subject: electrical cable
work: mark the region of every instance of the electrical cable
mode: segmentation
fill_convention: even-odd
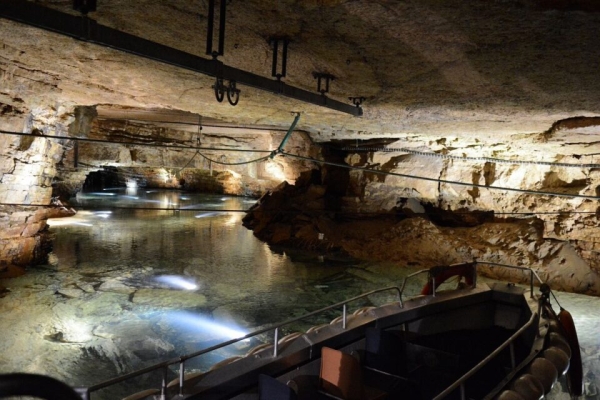
[[[285,152],[278,153],[283,156],[300,159],[306,161],[359,171],[377,174],[395,176],[400,177],[434,182],[462,186],[474,187],[492,190],[512,191],[526,194],[552,196],[555,197],[580,198],[596,200],[600,199],[598,196],[571,194],[552,192],[537,191],[525,189],[511,188],[462,182],[418,176],[384,171],[361,167],[355,167],[347,165],[315,159],[308,157],[296,155]]]
[[[243,152],[266,153],[272,153],[272,150],[237,149],[233,148],[218,148],[176,145],[168,145],[152,143],[127,142],[113,141],[86,138],[72,137],[57,136],[42,134],[21,133],[3,130],[0,130],[1,134],[20,136],[37,137],[58,140],[71,140],[85,142],[108,144],[143,146],[174,149],[195,150],[218,151]]]
[[[239,162],[231,163],[214,160],[206,156],[201,153],[198,153],[199,155],[210,162],[222,165],[227,165],[232,166],[249,164],[257,162],[260,162],[268,160],[271,156],[267,156],[252,160]]]
[[[246,213],[251,209],[228,209],[224,210],[216,209],[177,207],[179,208],[135,207],[113,206],[103,205],[101,209],[110,210],[145,210],[168,211],[184,211],[213,212],[220,213],[235,212]],[[549,215],[575,214],[589,215],[599,213],[595,211],[559,211],[537,212],[497,212],[489,210],[476,210],[472,211],[452,211],[452,214],[459,215],[470,215],[474,212],[491,213],[495,216],[500,215]],[[97,210],[98,206],[77,205],[63,204],[65,205],[47,204],[0,203],[0,206],[33,207],[62,208],[70,208],[78,210]],[[391,212],[377,212],[375,211],[369,212],[337,211],[327,210],[311,210],[311,213],[335,213],[341,216],[350,216],[354,215],[367,216],[385,216],[396,215]],[[272,210],[272,212],[283,214],[296,214],[298,210]],[[423,213],[414,213],[420,215],[430,215],[424,211]]]
[[[600,168],[600,164],[590,163],[582,163],[578,164],[572,163],[548,162],[544,161],[516,160],[510,160],[487,157],[466,157],[430,152],[419,151],[406,148],[399,148],[377,147],[373,148],[353,147],[346,147],[341,150],[348,151],[357,151],[374,152],[378,151],[383,152],[399,152],[422,156],[456,160],[461,161],[481,161],[505,164],[528,165],[537,165],[552,166],[572,168]]]

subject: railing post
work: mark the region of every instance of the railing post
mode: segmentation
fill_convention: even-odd
[[[398,294],[400,307],[403,308],[402,292],[399,288],[398,290]]]
[[[161,387],[161,391],[160,400],[166,400],[166,392],[168,368],[168,366],[165,366],[163,369],[162,380]]]
[[[466,400],[466,392],[464,382],[460,384],[460,392],[461,400]]]
[[[530,269],[530,297],[533,298],[534,296],[534,291],[533,287],[534,283],[534,274],[532,269]]]
[[[346,327],[347,321],[347,305],[345,302],[343,305],[343,316],[342,323],[343,321],[342,327],[345,331]]]
[[[516,359],[515,354],[514,343],[511,341],[509,346],[510,352],[511,365],[511,369],[514,370],[516,366]]]
[[[435,278],[436,277],[432,276],[432,296],[435,297],[436,293],[436,285]]]
[[[184,361],[182,361],[180,362],[179,381],[179,395],[182,396],[183,394],[184,376]]]
[[[277,357],[278,355],[278,345],[279,327],[275,328],[274,337],[274,357]]]

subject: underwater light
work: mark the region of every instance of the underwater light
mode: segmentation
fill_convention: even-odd
[[[47,224],[52,227],[57,226],[64,226],[73,225],[86,226],[90,227],[94,225],[89,223],[86,220],[79,217],[67,217],[65,218],[51,218],[47,220]]]
[[[175,288],[187,290],[195,290],[199,288],[199,287],[193,279],[193,278],[175,275],[163,275],[161,276],[155,277],[155,280],[161,283],[163,283]]]
[[[107,218],[112,214],[112,211],[96,211],[92,213],[95,216],[106,219]]]
[[[188,312],[178,311],[170,313],[169,317],[172,318],[174,324],[181,325],[185,329],[192,329],[219,335],[226,338],[231,339],[241,338],[247,334],[247,332],[241,330],[239,327],[229,326],[211,319],[205,316]]]
[[[93,192],[88,194],[91,196],[116,196],[116,193],[109,193],[97,192]]]
[[[74,225],[90,227],[94,225],[89,223],[83,222],[73,222],[72,224]]]
[[[220,214],[217,212],[207,212],[205,213],[198,214],[194,217],[197,218],[202,218],[216,216]]]

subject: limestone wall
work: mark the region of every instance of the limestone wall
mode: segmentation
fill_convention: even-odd
[[[388,175],[355,170],[350,172],[351,181],[349,193],[344,203],[346,209],[363,212],[388,212],[395,209],[418,214],[426,212],[422,205],[427,204],[445,210],[468,214],[473,211],[493,211],[496,221],[530,221],[536,228],[536,234],[510,238],[506,235],[485,229],[471,237],[472,243],[460,245],[456,248],[464,247],[464,257],[506,263],[539,267],[541,275],[556,282],[559,287],[585,292],[589,290],[596,293],[600,292],[600,231],[598,227],[598,206],[596,198],[600,184],[600,175],[593,155],[571,154],[566,144],[561,152],[553,151],[544,140],[528,147],[520,143],[504,144],[487,148],[457,141],[448,146],[435,142],[431,143],[399,141],[388,147],[399,149],[393,152],[379,151],[350,153],[345,160],[352,166],[373,169],[393,173]],[[546,195],[533,192],[549,192],[556,195]],[[415,179],[407,176],[423,177],[427,179]],[[459,182],[467,185],[452,184],[447,182]],[[468,186],[469,182],[483,187]]]
[[[56,174],[56,165],[61,159],[64,152],[63,142],[42,137],[39,135],[64,136],[71,117],[68,108],[61,106],[29,109],[16,99],[10,104],[2,104],[2,112],[0,116],[0,129],[9,132],[28,133],[22,136],[0,133],[0,271],[13,266],[23,266],[43,262],[51,244],[46,231],[46,221],[48,217],[70,214],[69,210],[57,206],[41,207],[51,205],[53,179]]]

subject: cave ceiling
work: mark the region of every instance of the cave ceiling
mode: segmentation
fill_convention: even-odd
[[[303,0],[227,0],[225,51],[219,59],[227,65],[270,78],[272,53],[268,38],[290,38],[285,83],[301,89],[317,92],[313,71],[334,75],[327,97],[350,104],[348,97],[364,97],[362,118],[240,85],[241,93],[238,106],[216,102],[213,88],[215,78],[0,18],[0,70],[3,84],[0,90],[0,103],[33,108],[50,105],[99,105],[100,115],[125,118],[129,107],[132,119],[151,118],[146,110],[161,110],[160,119],[192,123],[198,113],[209,121],[242,126],[288,128],[295,112],[302,112],[298,128],[309,132],[314,141],[414,137],[432,138],[449,137],[492,143],[537,138],[543,133],[558,147],[571,142],[570,152],[591,153],[600,136],[600,45],[600,8],[595,1],[577,0]],[[143,1],[97,0],[97,10],[88,16],[104,25],[205,58],[209,0],[177,1],[147,0]],[[75,15],[70,0],[39,0],[34,3]]]

